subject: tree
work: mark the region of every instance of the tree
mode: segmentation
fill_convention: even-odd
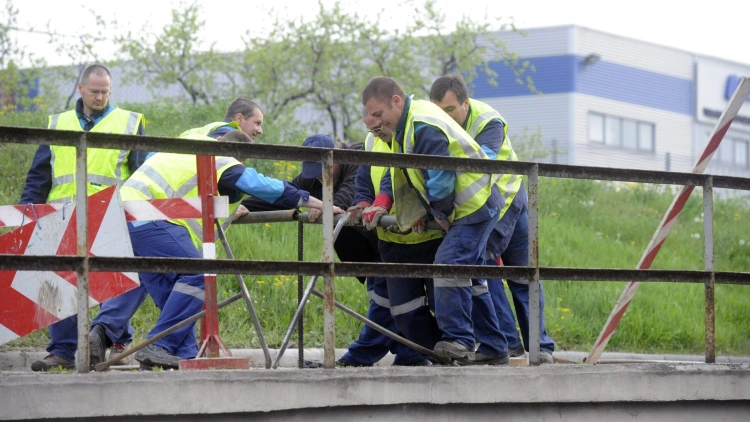
[[[71,66],[59,66],[49,70],[55,80],[61,79],[70,83],[70,89],[65,95],[65,101],[63,109],[69,109],[74,98],[76,98],[78,84],[85,69],[92,64],[103,62],[98,52],[97,47],[107,40],[103,32],[106,26],[104,19],[96,13],[95,9],[89,9],[89,13],[93,16],[96,21],[98,30],[95,34],[86,33],[73,36],[59,33],[48,24],[46,33],[50,36],[49,43],[55,46],[55,51],[59,54],[66,56],[70,60]],[[75,38],[75,42],[71,42],[71,38]]]
[[[525,71],[534,70],[526,63],[519,63],[518,57],[508,50],[506,45],[493,36],[494,25],[485,17],[484,21],[475,21],[465,16],[450,33],[444,33],[445,16],[436,11],[433,0],[429,0],[423,6],[415,8],[409,25],[402,29],[389,32],[379,26],[380,18],[366,19],[344,12],[338,3],[328,10],[319,2],[317,14],[309,21],[301,19],[291,21],[276,16],[274,30],[266,37],[254,37],[247,33],[240,74],[231,78],[239,88],[261,101],[267,113],[275,116],[282,113],[289,115],[300,107],[307,104],[327,115],[332,135],[349,139],[360,139],[365,135],[361,123],[359,94],[370,78],[379,75],[393,77],[409,92],[422,96],[428,93],[431,82],[437,77],[452,72],[463,72],[468,82],[479,76],[478,68],[492,83],[496,75],[489,66],[490,62],[500,60],[515,70],[520,84]],[[529,77],[525,83],[533,91],[533,82]],[[516,29],[510,24],[496,29]]]
[[[114,40],[120,51],[118,58],[130,62],[125,74],[125,78],[145,85],[156,97],[165,97],[160,93],[177,83],[194,104],[201,102],[209,104],[215,99],[224,97],[225,93],[216,90],[220,87],[216,79],[220,73],[218,57],[213,44],[205,51],[200,50],[202,41],[199,35],[205,23],[200,17],[201,7],[195,3],[189,4],[180,3],[172,12],[172,22],[156,34],[150,31],[148,24],[135,34],[131,30],[122,35],[116,35]]]
[[[32,89],[38,87],[40,68],[44,66],[44,61],[36,58],[32,54],[28,54],[23,48],[19,47],[16,40],[12,35],[11,31],[18,31],[17,20],[18,11],[11,1],[7,1],[0,15],[0,105],[5,110],[15,110],[19,108],[28,108],[36,101],[28,97]],[[22,70],[20,66],[26,66],[30,66]]]

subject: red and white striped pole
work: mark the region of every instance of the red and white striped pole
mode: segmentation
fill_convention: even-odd
[[[720,144],[735,117],[750,92],[750,78],[742,78],[727,106],[720,118],[701,156],[697,161],[692,172],[698,174],[703,173]],[[672,202],[640,260],[636,269],[649,269],[676,220],[686,203],[695,187],[691,186],[683,186]],[[618,301],[610,315],[585,362],[589,364],[597,363],[601,354],[604,350],[638,289],[640,282],[629,282],[626,286]]]

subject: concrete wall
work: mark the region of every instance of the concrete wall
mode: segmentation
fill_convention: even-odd
[[[495,420],[508,417],[526,420],[634,420],[706,420],[746,420],[750,412],[750,365],[685,365],[681,364],[589,365],[557,364],[538,367],[438,367],[404,368],[394,367],[343,369],[154,372],[104,373],[83,375],[37,374],[4,375],[0,376],[0,419],[85,418],[164,419],[194,420],[210,418],[251,417],[266,420],[353,420],[369,418],[408,420]]]

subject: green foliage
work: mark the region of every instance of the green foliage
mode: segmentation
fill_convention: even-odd
[[[188,4],[181,2],[172,12],[172,23],[162,28],[160,33],[153,33],[151,28],[147,25],[135,33],[131,31],[115,35],[114,40],[119,49],[119,60],[132,63],[132,67],[128,67],[125,77],[144,85],[158,98],[166,98],[161,92],[176,83],[184,90],[194,105],[200,102],[210,104],[217,97],[223,97],[219,90],[216,81],[218,66],[222,65],[212,45],[205,51],[200,50],[202,42],[199,35],[206,22],[200,16],[201,8],[197,3]]]
[[[45,64],[44,60],[39,59],[18,45],[16,40],[10,32],[16,30],[18,10],[13,6],[13,1],[7,0],[4,9],[0,10],[0,112],[14,111],[18,108],[29,110],[33,108],[41,99],[29,99],[28,94],[32,85],[36,84],[37,79],[40,75],[40,70]]]

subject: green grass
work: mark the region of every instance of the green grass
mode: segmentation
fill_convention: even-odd
[[[592,181],[542,178],[540,182],[540,261],[543,266],[596,268],[634,268],[673,196],[669,187]],[[681,283],[643,283],[606,350],[651,353],[704,353],[704,291],[702,285]],[[623,289],[624,282],[578,282],[545,280],[547,326],[559,349],[589,350]],[[244,276],[270,347],[278,347],[293,315],[297,300],[297,275],[280,276]],[[717,270],[750,272],[750,227],[744,223],[750,218],[750,207],[741,199],[716,199],[715,204],[715,265]],[[703,268],[703,229],[701,191],[697,188],[652,266],[659,269],[699,270]],[[297,224],[277,223],[233,226],[227,235],[237,259],[297,260]],[[750,287],[719,285],[716,289],[716,346],[718,355],[749,355]],[[176,107],[156,104],[147,106],[124,106],[143,112],[147,117],[147,133],[159,136],[173,136],[185,129],[198,126],[221,117],[224,111],[216,107]],[[0,176],[5,182],[0,189],[0,203],[10,204],[18,201],[35,146],[0,144]],[[239,348],[259,347],[259,343],[243,301],[238,301],[220,311],[221,336],[228,347]],[[366,312],[368,301],[364,287],[356,279],[336,277],[336,299],[362,313]],[[306,308],[305,345],[320,347],[322,343],[322,301],[314,296]],[[259,160],[250,160],[248,164],[269,175],[289,179],[298,173],[299,163]],[[336,347],[346,347],[358,334],[362,324],[337,311],[336,318]],[[283,138],[288,144],[300,143],[304,136],[301,130],[280,129],[267,119],[260,142],[274,143]],[[133,320],[137,339],[143,339],[155,322],[158,312],[149,298]],[[305,261],[319,261],[322,249],[320,226],[305,226]],[[46,116],[39,114],[0,115],[0,125],[44,127]],[[48,339],[47,330],[42,330],[1,347],[43,347]],[[221,275],[218,280],[220,300],[239,293],[234,276]]]

